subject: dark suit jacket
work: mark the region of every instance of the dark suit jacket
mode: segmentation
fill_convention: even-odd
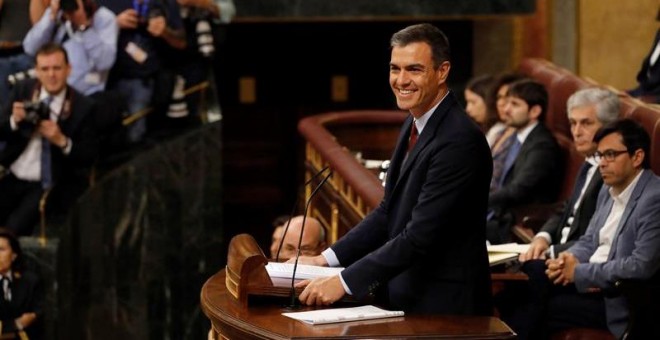
[[[489,200],[489,207],[499,215],[514,207],[524,204],[535,203],[546,203],[553,202],[557,195],[562,172],[562,167],[559,147],[553,134],[540,122],[530,133],[521,146],[516,159],[510,169],[506,170],[504,180],[501,188],[490,193]]]
[[[564,226],[565,226],[573,208],[570,200],[565,201],[561,210],[550,218],[543,226],[540,231],[546,232],[550,234],[552,239],[551,243],[554,247],[554,253],[557,254],[569,248],[577,239],[584,234],[588,226],[590,220],[594,212],[599,191],[603,184],[603,181],[599,170],[597,168],[592,179],[589,183],[582,200],[575,213],[574,219],[568,235],[567,240],[563,245],[559,243],[562,237],[561,232]]]
[[[65,155],[59,147],[51,144],[52,170],[52,176],[54,183],[65,182],[80,184],[80,181],[88,178],[88,170],[96,156],[97,150],[97,145],[92,123],[94,106],[93,101],[68,86],[67,91],[71,93],[67,95],[71,101],[71,112],[68,118],[59,118],[58,124],[64,135],[70,138],[72,142],[72,148],[69,155]],[[13,102],[31,100],[35,89],[39,86],[36,80],[30,79],[17,84],[11,94],[8,102],[5,106],[0,116],[0,140],[4,140],[8,143],[5,148],[0,154],[0,165],[9,168],[14,161],[19,157],[26,147],[34,130],[34,126],[26,122],[21,122],[18,130],[12,132],[9,120],[12,113]]]
[[[14,320],[23,314],[31,312],[37,314],[37,318],[33,324],[26,328],[27,333],[31,339],[41,332],[41,328],[43,316],[42,312],[43,302],[43,293],[40,288],[38,276],[28,270],[18,275],[13,274],[11,286],[12,300],[8,301],[0,300],[0,320],[2,320],[2,326],[3,333],[8,333],[16,331]],[[0,286],[0,294],[2,294],[2,289]]]
[[[639,84],[640,95],[660,95],[660,60],[655,63],[652,67],[649,64],[650,58],[656,45],[660,39],[660,28],[656,34],[651,50],[642,63],[640,70],[637,76],[637,80]]]
[[[415,313],[440,314],[492,314],[489,267],[485,245],[485,222],[487,199],[492,168],[490,150],[483,134],[464,112],[451,92],[437,108],[420,134],[416,145],[403,164],[413,118],[408,118],[403,125],[387,177],[384,197],[380,205],[360,223],[331,247],[346,270],[341,274],[354,296],[360,298],[375,294],[381,302],[393,308]]]

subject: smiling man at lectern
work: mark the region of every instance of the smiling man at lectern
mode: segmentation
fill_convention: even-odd
[[[446,83],[450,68],[448,39],[440,30],[428,23],[408,27],[394,34],[391,40],[390,84],[396,98],[398,107],[411,113],[403,125],[389,168],[383,201],[365,219],[321,255],[314,257],[301,257],[300,263],[347,267],[339,276],[300,282],[299,286],[307,286],[299,298],[303,304],[328,305],[349,293],[359,299],[373,295],[382,306],[413,313],[438,314],[486,315],[492,314],[489,267],[487,258],[485,228],[487,203],[492,164],[488,145],[483,134],[465,113]]]

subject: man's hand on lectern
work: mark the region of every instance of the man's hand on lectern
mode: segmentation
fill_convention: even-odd
[[[339,275],[334,275],[334,276],[322,278],[318,278],[313,280],[305,280],[298,283],[295,287],[305,287],[304,291],[300,294],[299,299],[303,305],[329,305],[341,299],[346,293],[341,282]]]
[[[316,255],[318,256],[300,256],[298,259],[298,264],[310,265],[319,266],[328,266],[328,264],[324,256],[320,255]],[[286,263],[291,263],[291,264],[295,263],[295,257],[286,261]]]

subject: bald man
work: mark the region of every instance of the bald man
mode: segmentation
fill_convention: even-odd
[[[305,220],[305,225],[304,232],[300,249],[301,255],[308,256],[315,256],[320,255],[322,251],[326,249],[325,230],[321,224],[317,219],[308,216]],[[299,215],[292,218],[289,228],[285,236],[279,258],[281,260],[287,260],[295,257],[297,253],[303,221],[303,216]]]

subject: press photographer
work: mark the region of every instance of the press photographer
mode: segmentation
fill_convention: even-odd
[[[66,81],[71,72],[71,67],[65,49],[56,44],[48,43],[36,52],[36,79],[28,79],[17,83],[10,94],[9,103],[0,112],[0,141],[6,142],[6,147],[0,154],[0,166],[9,170],[0,180],[0,224],[9,228],[19,235],[30,235],[38,219],[38,209],[39,201],[45,191],[52,189],[49,195],[47,213],[63,212],[84,189],[87,182],[89,168],[96,155],[96,139],[91,123],[93,116],[93,102],[88,98],[69,86]]]
[[[76,89],[86,95],[90,95],[104,90],[110,70],[115,62],[117,51],[118,27],[115,15],[108,9],[97,4],[96,0],[50,0],[50,6],[44,13],[41,18],[30,30],[24,40],[23,45],[26,53],[33,57],[42,45],[51,42],[61,44],[68,54],[73,67],[67,82]]]

